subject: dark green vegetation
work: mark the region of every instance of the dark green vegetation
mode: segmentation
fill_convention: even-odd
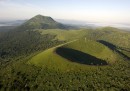
[[[81,64],[94,65],[108,65],[106,64],[108,63],[103,60],[97,58],[86,53],[84,53],[80,51],[68,48],[64,48],[60,47],[61,48],[57,48],[56,53],[61,56],[73,62],[76,62]]]
[[[111,50],[115,51],[121,55],[128,60],[130,60],[130,57],[123,53],[118,50],[120,49],[120,50],[124,50],[128,52],[130,52],[130,51],[126,50],[121,48],[117,49],[118,48],[114,45],[106,41],[100,40],[98,41],[111,49]]]
[[[79,91],[130,91],[130,33],[128,32],[122,31],[118,29],[110,27],[100,28],[94,30],[90,29],[71,30],[49,29],[40,29],[40,27],[35,27],[31,25],[28,26],[30,20],[25,23],[26,28],[23,28],[24,23],[21,27],[20,25],[22,31],[16,30],[17,29],[4,33],[0,33],[0,90],[3,91],[42,91],[46,90],[63,91],[70,91],[74,90]],[[47,21],[40,19],[42,21],[37,23],[39,24],[44,23],[48,23],[48,17]],[[36,23],[35,18],[33,23]],[[49,26],[52,24],[49,21]]]
[[[30,31],[10,31],[6,33],[4,33],[2,34],[0,40],[0,59],[1,59],[0,63],[7,62],[11,60],[14,60],[14,58],[16,59],[20,57],[25,57],[36,52],[47,49],[48,48],[52,47],[58,44],[62,43],[64,43],[57,40],[52,40],[56,37],[54,35],[50,35],[46,34],[42,36],[42,34],[41,36],[38,32]]]

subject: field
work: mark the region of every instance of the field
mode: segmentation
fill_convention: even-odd
[[[129,91],[130,89],[130,61],[130,36],[129,32],[122,31],[114,28],[106,27],[108,28],[102,28],[94,30],[92,29],[69,30],[51,29],[46,30],[42,29],[31,31],[33,32],[40,33],[40,36],[44,36],[42,42],[45,38],[50,39],[42,43],[41,42],[37,43],[38,40],[35,40],[36,44],[40,46],[38,51],[33,51],[30,55],[26,56],[22,56],[17,59],[12,61],[1,67],[0,72],[1,72],[0,77],[0,90],[8,90],[12,91],[15,90],[32,91],[36,90],[39,91],[43,90],[66,91],[70,90],[83,91],[120,91]],[[49,41],[50,44],[43,44]],[[32,46],[35,50],[36,46],[37,45]],[[27,46],[28,49],[31,46]],[[45,47],[42,50],[41,47]],[[54,42],[58,42],[54,44]]]

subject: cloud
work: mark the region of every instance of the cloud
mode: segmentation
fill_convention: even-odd
[[[6,2],[11,0],[0,0],[0,2]]]

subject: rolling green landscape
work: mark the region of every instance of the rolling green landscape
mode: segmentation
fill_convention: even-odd
[[[39,15],[37,15],[32,18],[21,25],[14,28],[9,31],[3,32],[2,30],[0,33],[0,90],[3,91],[130,91],[130,32],[122,30],[117,28],[111,27],[99,27],[94,29],[90,28],[84,28],[80,27],[75,29],[75,26],[70,25],[65,25],[56,21],[50,17]]]

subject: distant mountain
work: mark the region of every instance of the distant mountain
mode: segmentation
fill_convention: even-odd
[[[82,21],[74,20],[60,19],[57,19],[55,20],[64,24],[65,24],[78,25],[78,26],[81,25],[82,25],[82,26],[86,24],[86,21]]]
[[[3,26],[1,27],[6,26],[19,26],[27,21],[28,20],[16,20],[12,21],[4,21],[0,22],[0,27]]]
[[[5,32],[13,30],[17,27],[15,26],[0,26],[0,32],[3,31],[1,32]]]
[[[27,30],[40,29],[57,29],[55,28],[61,29],[65,29],[66,27],[66,26],[62,24],[55,21],[55,20],[48,16],[37,15],[27,21],[23,24],[20,26],[20,29],[24,30],[22,29]]]

